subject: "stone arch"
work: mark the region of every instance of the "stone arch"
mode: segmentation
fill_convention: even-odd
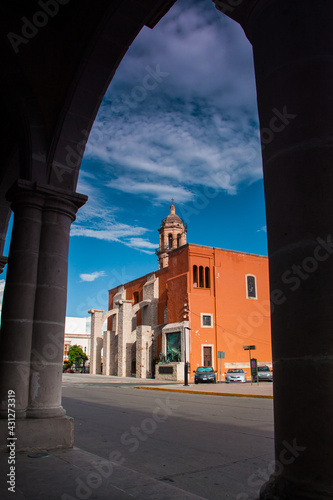
[[[333,3],[321,1],[315,6],[308,0],[215,0],[218,9],[240,23],[253,46],[256,72],[258,104],[262,135],[271,285],[274,310],[272,321],[275,392],[275,445],[277,461],[289,451],[297,452],[302,446],[302,456],[284,463],[280,476],[273,478],[261,494],[263,499],[284,495],[289,498],[332,498],[333,429],[326,421],[331,414],[330,387],[326,384],[313,386],[313,369],[319,370],[324,381],[333,377],[331,333],[333,324],[333,313],[331,305],[333,266],[331,257],[332,251],[333,178],[332,173],[332,53]],[[31,346],[36,344],[43,350],[48,329],[57,325],[53,338],[59,350],[65,313],[65,292],[52,311],[54,322],[42,320],[44,299],[41,288],[48,291],[48,303],[53,305],[57,296],[54,284],[56,273],[48,272],[51,252],[49,214],[53,215],[63,230],[63,238],[52,242],[66,264],[69,227],[84,199],[74,195],[80,163],[87,138],[82,138],[82,130],[89,132],[105,90],[120,60],[143,25],[153,26],[170,8],[175,0],[109,1],[71,0],[57,17],[51,20],[35,40],[24,45],[9,57],[24,78],[16,83],[25,88],[18,103],[21,130],[30,132],[21,141],[32,140],[31,152],[17,165],[23,165],[23,183],[12,199],[19,214],[14,245],[8,272],[1,337],[1,401],[5,401],[9,389],[14,389],[17,396],[17,415],[25,419],[28,414],[29,390],[27,382],[30,368],[37,369],[39,364],[31,359]],[[43,393],[51,397],[47,405],[42,399],[24,430],[29,439],[32,427],[39,431],[44,417],[60,417],[65,443],[70,446],[72,429],[60,406],[61,382],[58,374],[62,356],[58,353],[57,363],[47,363],[50,370],[57,364],[58,368],[41,381]],[[34,15],[33,2],[4,2],[0,5],[1,33],[8,44],[8,32],[21,30],[22,15]],[[38,211],[42,247],[28,246],[19,237],[28,229],[31,235],[36,228],[37,220],[27,216]],[[304,278],[289,271],[310,257],[318,262],[318,271]],[[11,316],[14,304],[19,302],[29,317]],[[296,367],[301,375],[296,383],[287,376]],[[67,146],[74,148],[74,163],[69,165]],[[67,288],[64,274],[56,286],[63,291]],[[105,52],[112,50],[112,63],[105,65]],[[59,446],[55,434],[49,442],[50,448]],[[291,284],[290,277],[302,292],[283,286]],[[17,256],[25,251],[26,261],[23,265]],[[45,179],[49,189],[34,184]],[[18,350],[14,354],[10,348],[9,337]],[[27,280],[18,287],[17,275]],[[313,411],[319,401],[321,411]],[[14,99],[7,88],[9,99]],[[38,162],[38,151],[43,155]],[[43,448],[45,443],[34,443]]]
[[[142,301],[137,304],[133,305],[132,310],[133,314],[137,314],[138,311],[144,307],[148,306],[152,301],[149,299],[147,299]]]

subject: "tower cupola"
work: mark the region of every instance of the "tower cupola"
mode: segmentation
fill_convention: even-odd
[[[170,207],[170,214],[166,218],[162,220],[161,226],[159,229],[159,248],[157,252],[159,263],[159,270],[168,266],[169,253],[174,250],[186,244],[186,237],[187,229],[184,222],[176,213],[175,207],[172,200],[172,204]]]

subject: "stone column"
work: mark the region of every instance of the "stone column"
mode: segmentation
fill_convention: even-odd
[[[136,331],[136,378],[151,378],[152,374],[151,370],[152,368],[152,331],[151,326],[144,325],[140,326],[137,326]]]
[[[70,227],[75,218],[78,208],[84,204],[87,198],[75,193],[69,194],[47,187],[38,186],[38,191],[44,194],[45,199],[44,204],[40,239],[37,282],[34,312],[34,323],[31,350],[31,364],[28,417],[35,418],[56,417],[63,416],[65,412],[61,405],[61,391],[64,337],[64,330],[66,311],[67,289],[68,258]]]
[[[2,315],[1,341],[0,352],[1,416],[6,417],[7,392],[11,389],[15,391],[16,407],[16,421],[15,432],[17,440],[17,450],[65,447],[73,446],[73,419],[64,416],[65,412],[61,406],[61,376],[62,372],[64,327],[66,304],[68,248],[70,224],[74,220],[77,209],[86,201],[87,197],[54,189],[49,186],[43,186],[20,179],[8,194],[14,214],[14,222]],[[4,417],[0,422],[0,450],[6,450],[6,441],[8,434],[7,423]]]
[[[262,142],[272,310],[272,334],[274,389],[275,446],[277,472],[262,489],[261,499],[319,500],[333,498],[333,293],[333,57],[333,1],[285,0],[232,2],[225,0],[225,12],[241,22],[253,46]],[[230,3],[241,6],[231,8]]]
[[[107,376],[111,375],[111,334],[114,333],[108,330],[103,332],[103,375]]]
[[[90,374],[101,374],[101,350],[103,346],[103,316],[104,310],[91,309],[87,312],[91,315],[91,336],[90,359]]]
[[[9,263],[3,301],[1,325],[0,350],[0,398],[1,404],[0,417],[7,418],[7,398],[8,390],[14,390],[16,399],[16,418],[25,418],[28,402],[31,347],[38,262],[40,236],[42,220],[42,212],[44,197],[39,193],[30,191],[30,185],[19,184],[10,193],[14,215],[14,219],[9,256]]]
[[[127,369],[128,364],[131,361],[127,359],[127,344],[132,342],[132,320],[133,316],[132,309],[132,300],[128,300],[121,299],[119,302],[118,329],[118,376],[122,377],[131,376]]]

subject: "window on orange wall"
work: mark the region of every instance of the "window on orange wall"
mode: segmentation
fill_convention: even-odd
[[[247,278],[247,298],[255,298],[257,297],[256,286],[256,280],[255,276],[251,275],[247,275],[246,280]]]
[[[204,287],[204,270],[203,266],[200,266],[199,269],[199,287]]]
[[[198,268],[195,264],[193,267],[193,286],[196,287],[198,286]]]
[[[210,288],[210,269],[209,267],[205,267],[205,286],[206,288]]]
[[[137,291],[133,293],[133,304],[135,304],[139,303],[139,291],[138,293]]]
[[[213,315],[208,313],[206,314],[202,313],[201,316],[201,326],[204,328],[211,328],[213,325]]]

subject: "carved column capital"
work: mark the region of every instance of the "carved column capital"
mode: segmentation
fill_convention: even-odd
[[[77,210],[85,204],[88,198],[86,195],[64,190],[48,185],[44,185],[26,180],[18,179],[10,189],[6,196],[11,203],[14,212],[20,206],[33,206],[42,210],[48,210],[58,212],[68,216],[73,220],[74,222]]]

